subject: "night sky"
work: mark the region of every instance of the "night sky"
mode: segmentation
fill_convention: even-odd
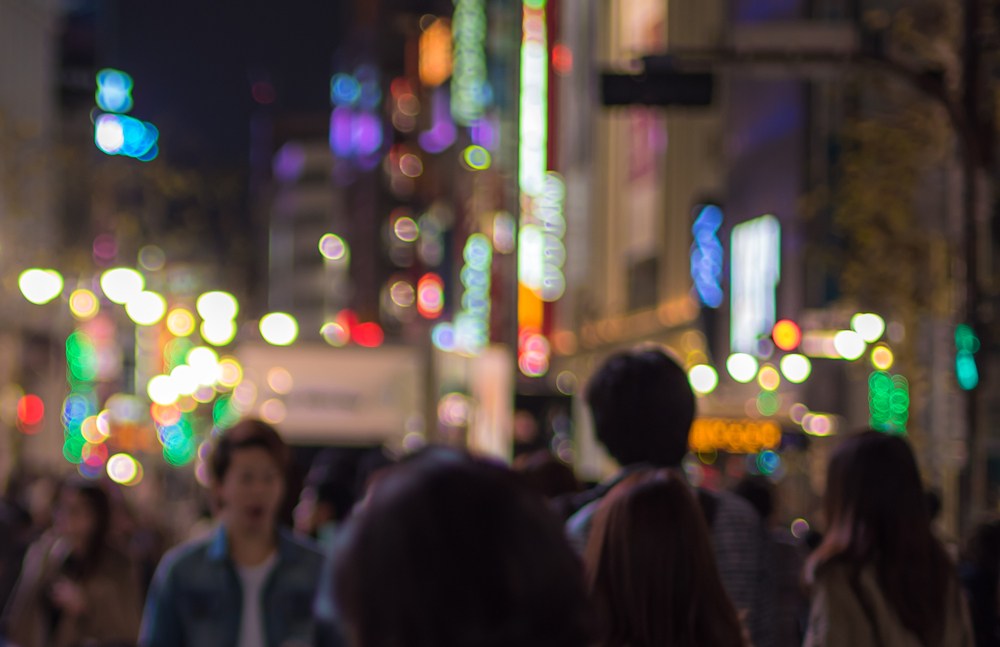
[[[276,90],[276,99],[268,108],[277,112],[324,112],[329,110],[329,84],[335,52],[340,40],[344,3],[331,0],[144,0],[104,0],[106,10],[98,26],[98,55],[101,66],[112,66],[128,72],[134,79],[132,116],[155,123],[161,130],[161,141],[174,149],[173,160],[195,164],[247,164],[251,113],[261,108],[251,95],[252,82],[269,81]]]

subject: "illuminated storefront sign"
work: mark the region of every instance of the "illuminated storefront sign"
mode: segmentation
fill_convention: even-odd
[[[733,453],[756,453],[764,449],[773,449],[779,447],[781,440],[781,427],[777,422],[749,419],[699,418],[694,421],[689,436],[689,446],[695,451],[701,452],[722,451]]]
[[[485,235],[478,233],[471,235],[467,241],[463,254],[465,264],[460,275],[464,288],[461,311],[457,314],[453,323],[442,323],[437,325],[432,332],[432,341],[437,348],[446,351],[453,351],[466,356],[474,356],[481,355],[489,345],[489,320],[491,308],[490,294],[491,284],[492,244]]]
[[[767,215],[736,226],[732,233],[732,278],[731,352],[758,355],[758,341],[760,337],[769,335],[776,321],[775,291],[780,277],[780,224],[774,216]]]
[[[545,184],[547,165],[548,64],[546,34],[545,0],[524,0],[523,37],[521,53],[519,181],[522,192],[533,198],[542,194]]]
[[[692,227],[694,241],[691,247],[691,274],[696,292],[702,304],[714,308],[720,307],[723,299],[723,293],[720,285],[723,263],[723,249],[716,233],[722,224],[723,216],[722,212],[717,206],[709,205],[701,208]]]
[[[482,118],[485,106],[489,104],[489,87],[487,81],[487,66],[484,46],[487,30],[487,21],[485,7],[485,0],[457,0],[452,22],[453,28],[454,50],[451,89],[451,109],[455,122],[466,127],[473,121]]]

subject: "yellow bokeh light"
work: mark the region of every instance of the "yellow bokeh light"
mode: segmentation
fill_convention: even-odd
[[[82,423],[80,431],[84,439],[93,444],[98,444],[103,442],[107,439],[107,435],[103,434],[100,429],[97,416],[90,416]]]
[[[242,381],[243,371],[238,361],[235,358],[227,357],[220,360],[218,366],[218,376],[217,380],[220,385],[227,388],[233,388]]]
[[[758,382],[763,389],[770,391],[777,389],[780,383],[780,376],[777,370],[772,366],[766,365],[760,369],[758,376]]]
[[[73,292],[70,297],[69,304],[71,312],[77,319],[85,321],[94,317],[99,312],[99,303],[95,295],[90,290],[84,289],[80,289]]]
[[[893,353],[887,346],[879,345],[874,348],[871,354],[871,360],[874,367],[879,370],[887,370],[892,366],[894,359]]]
[[[191,335],[195,329],[195,320],[192,314],[186,308],[176,308],[167,315],[167,329],[174,335],[180,337],[185,337]]]

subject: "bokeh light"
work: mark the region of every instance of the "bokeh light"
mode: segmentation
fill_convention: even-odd
[[[70,310],[74,317],[82,321],[88,320],[94,317],[99,311],[99,303],[94,293],[86,289],[78,289],[71,294],[69,301]]]
[[[463,151],[462,158],[466,165],[473,170],[484,170],[490,167],[491,161],[491,157],[488,151],[481,146],[472,145],[468,147]]]
[[[166,260],[166,255],[162,249],[155,245],[147,245],[140,250],[138,256],[139,264],[145,269],[151,271],[157,271],[163,268]]]
[[[298,326],[296,320],[290,315],[286,313],[277,312],[268,314],[261,319],[259,326],[261,334],[268,343],[280,346],[285,346],[294,342],[298,334]]]
[[[707,394],[712,392],[716,387],[718,383],[718,375],[714,368],[708,365],[702,364],[691,368],[688,375],[691,386],[698,394]]]
[[[166,302],[163,297],[154,292],[146,291],[142,291],[129,298],[126,304],[126,312],[130,319],[139,325],[152,325],[158,322],[162,318],[166,311]]]
[[[40,397],[29,394],[20,398],[17,405],[17,418],[23,424],[29,426],[35,425],[42,421],[44,414],[44,404]]]
[[[772,337],[776,346],[781,350],[790,351],[798,347],[802,336],[799,326],[790,320],[785,319],[777,322],[772,329]]]
[[[196,302],[196,307],[199,314],[204,321],[231,321],[237,316],[239,308],[236,298],[232,295],[228,293],[220,291],[213,291],[201,295]]]
[[[86,441],[92,444],[99,444],[105,441],[108,438],[100,430],[97,423],[97,416],[89,416],[82,422],[80,429],[80,433]]]
[[[275,393],[284,395],[290,392],[293,386],[293,382],[292,377],[288,371],[281,367],[274,367],[268,372],[267,379],[268,384]]]
[[[191,335],[195,329],[195,319],[191,312],[184,308],[176,308],[167,315],[167,329],[174,335],[178,337],[185,337]]]
[[[440,277],[435,273],[427,273],[419,279],[417,289],[417,305],[418,311],[423,318],[432,319],[437,318],[442,312],[444,305],[443,283]]]
[[[217,381],[220,386],[227,388],[232,388],[239,384],[243,378],[243,371],[241,366],[238,361],[230,357],[226,357],[219,360]]]
[[[384,333],[381,327],[375,321],[358,325],[352,329],[351,335],[354,342],[360,346],[365,347],[377,347],[381,345],[384,339]]]
[[[791,525],[791,531],[794,537],[799,538],[804,538],[809,531],[810,527],[806,520],[800,518],[794,520]]]
[[[894,359],[892,351],[886,345],[878,345],[872,350],[871,357],[872,364],[876,369],[884,371],[889,369],[892,366]]]
[[[845,359],[850,360],[856,360],[864,354],[866,347],[866,343],[860,334],[853,331],[839,331],[834,338],[834,347],[839,355]]]
[[[102,290],[107,298],[113,302],[124,305],[133,296],[143,291],[145,284],[143,276],[138,272],[129,268],[114,268],[103,273],[100,283]]]
[[[397,281],[390,287],[390,297],[395,304],[401,307],[409,307],[413,305],[415,298],[415,292],[412,285],[405,281]]]
[[[159,425],[166,426],[173,425],[180,421],[182,414],[180,408],[173,404],[169,405],[162,405],[157,403],[153,403],[150,408],[150,415],[154,422]]]
[[[777,389],[780,384],[780,376],[776,368],[770,365],[765,365],[760,370],[758,377],[758,382],[762,388],[768,391],[773,391]]]
[[[328,322],[322,326],[320,333],[329,344],[336,347],[341,347],[347,344],[350,339],[350,334],[340,323],[334,322]]]
[[[217,319],[203,321],[200,327],[200,334],[205,341],[215,346],[223,346],[229,344],[235,336],[237,331],[237,327],[235,322],[231,320]]]
[[[752,381],[757,374],[758,370],[758,361],[752,356],[745,353],[737,353],[731,355],[727,360],[726,365],[727,369],[730,374],[737,382],[746,383]]]
[[[147,386],[147,392],[151,400],[157,404],[168,405],[175,403],[179,396],[179,394],[173,381],[169,376],[164,375],[160,375],[151,379]]]
[[[405,176],[413,178],[420,176],[423,171],[423,167],[422,162],[419,157],[411,153],[408,153],[401,156],[399,162],[399,166],[400,170]]]
[[[176,367],[171,371],[170,376],[179,395],[191,395],[199,388],[200,384],[198,373],[190,366],[182,364]]]
[[[419,236],[419,228],[416,222],[411,217],[400,217],[394,222],[393,229],[396,237],[403,242],[411,242],[416,241]]]
[[[127,74],[118,70],[107,68],[102,70],[96,75],[97,89],[95,96],[96,103],[104,111],[115,113],[122,113],[129,112],[134,104],[131,95],[134,80]]]
[[[63,286],[63,280],[60,274],[54,270],[36,269],[28,269],[20,274],[18,284],[22,293],[27,300],[34,304],[41,305],[49,302],[61,293]]]
[[[877,341],[882,335],[885,330],[885,325],[884,321],[879,315],[871,313],[860,313],[853,316],[851,322],[851,328],[860,335],[863,340],[870,343]]]
[[[105,153],[111,155],[117,154],[123,149],[125,142],[125,136],[122,121],[118,116],[110,114],[102,114],[97,119],[95,123],[95,143],[100,150]]]
[[[783,357],[780,362],[780,368],[783,375],[792,383],[800,383],[806,380],[811,373],[811,363],[809,359],[803,355],[799,354],[790,354]]]
[[[808,407],[801,403],[794,403],[789,410],[789,416],[794,423],[798,424],[802,424],[804,418],[809,412]]]
[[[107,463],[106,470],[109,478],[116,483],[124,485],[132,485],[139,473],[138,464],[129,454],[120,453],[112,456]]]
[[[319,251],[327,260],[342,260],[347,254],[348,247],[346,243],[338,236],[329,232],[321,237],[319,243]]]
[[[207,347],[196,347],[189,351],[187,355],[187,362],[194,372],[200,385],[208,387],[215,383],[218,378],[219,372],[219,362],[217,354],[211,349]]]
[[[262,403],[260,407],[260,415],[262,420],[270,424],[276,424],[280,423],[285,419],[287,411],[284,403],[278,399],[269,399]]]

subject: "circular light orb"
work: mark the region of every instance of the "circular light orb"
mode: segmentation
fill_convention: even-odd
[[[191,335],[195,329],[195,320],[193,315],[186,308],[176,308],[167,315],[167,329],[174,335],[178,337],[185,337]]]
[[[224,346],[231,342],[236,335],[237,329],[235,322],[231,320],[217,319],[206,320],[201,324],[200,331],[202,338],[207,342],[215,346]]]
[[[200,384],[198,373],[189,365],[179,365],[171,371],[170,376],[179,395],[191,395],[199,388]]]
[[[126,313],[137,325],[152,325],[161,320],[166,311],[166,302],[163,297],[154,292],[142,291],[129,298],[126,304]]]
[[[90,290],[84,289],[80,289],[73,292],[70,297],[69,302],[70,309],[73,316],[80,320],[86,321],[94,317],[99,310],[99,303],[95,295]]]
[[[791,525],[791,531],[794,537],[799,538],[804,538],[809,531],[810,528],[808,522],[800,518],[793,521]]]
[[[207,347],[197,347],[189,351],[186,358],[188,364],[194,372],[199,384],[208,388],[215,383],[218,378],[219,370],[219,361],[215,351]]]
[[[772,337],[776,346],[781,350],[790,351],[798,347],[801,340],[801,331],[798,325],[788,319],[777,321],[772,330]]]
[[[163,268],[166,259],[165,254],[162,249],[154,245],[149,245],[142,248],[139,253],[138,258],[140,265],[145,269],[151,271],[157,271]]]
[[[768,391],[773,391],[777,389],[780,384],[780,376],[777,369],[770,365],[766,365],[760,369],[758,376],[758,382],[762,388]]]
[[[727,360],[726,365],[727,369],[730,374],[737,382],[746,383],[752,381],[757,374],[758,368],[758,361],[752,356],[745,353],[737,353],[731,355]]]
[[[793,422],[801,425],[805,417],[809,413],[809,409],[804,404],[796,403],[789,408],[789,415]]]
[[[80,435],[88,442],[94,444],[99,444],[105,441],[108,438],[100,430],[97,423],[97,416],[90,416],[84,420],[80,428]]]
[[[99,149],[110,155],[116,154],[121,151],[125,144],[125,135],[122,120],[118,116],[110,114],[102,114],[97,119],[95,123],[95,142]]]
[[[325,340],[331,345],[337,347],[341,347],[348,343],[350,336],[348,332],[340,323],[330,322],[323,325],[320,331]]]
[[[54,270],[30,269],[21,273],[18,283],[21,291],[27,300],[34,304],[41,305],[49,302],[61,293],[63,286],[62,276]]]
[[[885,325],[884,321],[879,315],[871,313],[860,313],[853,316],[851,322],[851,328],[860,335],[863,340],[870,343],[877,341],[882,335],[885,330]]]
[[[145,285],[143,276],[138,272],[129,268],[117,268],[106,271],[101,278],[101,288],[107,298],[113,302],[124,305],[133,296],[143,291]]]
[[[281,367],[274,367],[268,372],[267,379],[268,384],[275,393],[284,395],[290,392],[293,386],[293,381],[289,372],[285,369]]]
[[[887,370],[892,366],[894,359],[893,353],[887,346],[879,345],[874,348],[871,354],[871,359],[873,366],[879,370]]]
[[[127,454],[121,453],[112,456],[107,463],[106,470],[109,477],[114,482],[125,485],[131,483],[138,473],[137,464],[133,458]]]
[[[159,375],[150,380],[147,387],[147,392],[151,400],[157,404],[166,405],[173,404],[178,399],[179,394],[173,380],[169,376],[163,375]]]
[[[339,236],[329,233],[322,236],[319,242],[319,250],[324,257],[329,260],[341,260],[346,256],[348,248],[346,243]]]
[[[294,342],[298,334],[298,326],[296,320],[290,315],[285,313],[277,312],[264,316],[260,321],[260,331],[265,340],[272,345],[284,346],[289,345]]]
[[[393,228],[395,234],[402,242],[411,242],[416,241],[419,235],[419,229],[417,224],[411,217],[400,217],[395,222]]]
[[[219,291],[213,291],[201,295],[196,302],[196,307],[199,314],[204,321],[232,321],[238,313],[238,303],[234,296],[228,293]]]
[[[846,360],[856,360],[864,354],[866,347],[865,341],[860,334],[853,331],[839,331],[834,338],[834,347],[837,353]]]
[[[400,170],[405,176],[413,178],[420,176],[423,171],[423,167],[422,162],[419,157],[411,153],[408,153],[401,156],[399,162],[399,166]]]
[[[260,407],[260,415],[262,420],[270,424],[277,424],[282,422],[285,418],[287,413],[285,404],[281,400],[275,399],[269,399],[262,403]]]
[[[107,437],[111,436],[111,415],[109,410],[103,410],[96,416],[96,424],[100,433]]]
[[[476,145],[472,145],[463,150],[463,160],[468,167],[473,170],[483,170],[489,168],[491,161],[490,153],[485,148]]]
[[[401,307],[408,307],[412,306],[415,300],[415,292],[413,286],[409,283],[405,281],[396,281],[390,289],[390,297],[395,304]]]
[[[218,383],[223,387],[228,388],[233,388],[241,382],[243,377],[242,366],[233,358],[227,357],[219,361]]]
[[[707,394],[712,392],[716,387],[718,383],[718,375],[714,368],[706,364],[702,364],[693,367],[689,370],[688,375],[691,386],[698,394]]]
[[[782,358],[780,364],[780,368],[783,375],[792,383],[800,383],[806,380],[809,376],[811,372],[811,363],[809,359],[803,355],[799,354],[789,354]]]

